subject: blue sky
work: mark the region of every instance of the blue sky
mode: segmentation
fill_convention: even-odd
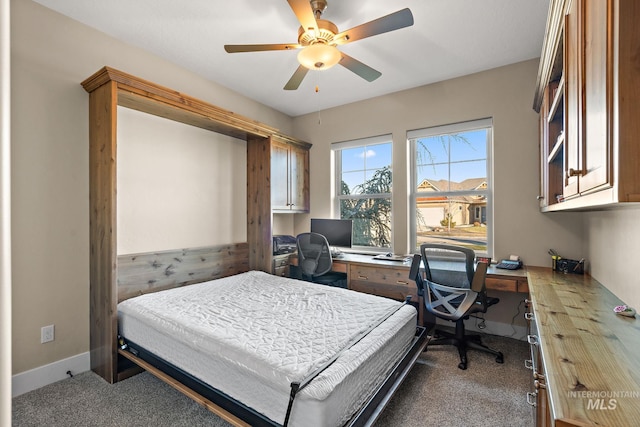
[[[388,143],[372,145],[341,150],[342,158],[342,178],[347,183],[353,194],[354,187],[372,178],[376,171],[386,166],[390,166],[392,158],[392,146],[390,142]]]
[[[441,137],[418,138],[418,174],[417,181],[418,185],[424,178],[436,181],[443,179],[460,182],[470,178],[486,177],[487,138],[485,129],[458,133],[465,140]],[[391,143],[385,143],[341,150],[342,160],[342,177],[352,191],[355,186],[371,178],[378,169],[391,165],[392,148]],[[423,148],[422,143],[428,148],[428,152]],[[450,171],[448,165],[451,161]]]
[[[437,136],[418,139],[417,147],[418,151],[418,168],[417,185],[425,178],[436,181],[443,179],[461,183],[465,179],[486,177],[487,173],[486,159],[487,155],[487,138],[485,129],[459,133],[459,138],[441,137]]]

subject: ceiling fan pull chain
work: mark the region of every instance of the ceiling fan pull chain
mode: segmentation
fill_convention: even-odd
[[[320,100],[319,95],[320,97],[319,91],[320,81],[320,73],[316,73],[316,83],[315,90],[317,103],[318,119],[318,124],[320,127],[321,123]]]

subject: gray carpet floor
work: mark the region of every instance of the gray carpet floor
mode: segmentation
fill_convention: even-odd
[[[469,365],[466,371],[457,369],[458,359],[456,350],[448,346],[434,346],[428,348],[376,423],[375,427],[394,426],[412,427],[422,426],[491,426],[532,427],[533,423],[531,408],[526,402],[526,394],[530,388],[531,372],[524,367],[523,360],[529,357],[528,344],[508,338],[486,336],[485,343],[502,351],[505,356],[505,364],[497,364],[492,356],[473,351],[469,352]],[[222,427],[228,424],[148,373],[143,373],[115,384],[110,385],[92,372],[85,372],[68,379],[52,384],[17,397],[13,399],[12,425],[16,427],[65,426],[118,426],[125,425],[162,427],[167,426],[205,426]]]

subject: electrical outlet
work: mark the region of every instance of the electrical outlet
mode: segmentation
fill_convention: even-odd
[[[41,343],[45,343],[49,342],[54,341],[54,325],[48,325],[50,326],[45,326],[41,328]]]

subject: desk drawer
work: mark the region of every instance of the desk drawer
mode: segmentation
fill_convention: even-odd
[[[485,285],[488,290],[492,290],[512,292],[529,293],[528,284],[525,278],[491,277],[487,276],[485,280]]]
[[[486,288],[489,290],[493,290],[513,292],[517,292],[518,284],[518,280],[514,279],[498,278],[486,277],[485,282]]]
[[[412,302],[418,302],[417,289],[415,283],[408,278],[409,269],[379,268],[351,264],[349,268],[349,289],[390,298],[403,301],[410,294]]]
[[[289,262],[290,254],[286,254],[284,255],[274,255],[273,257],[272,270],[272,274],[279,276],[288,277],[289,275],[289,268],[290,260]]]

